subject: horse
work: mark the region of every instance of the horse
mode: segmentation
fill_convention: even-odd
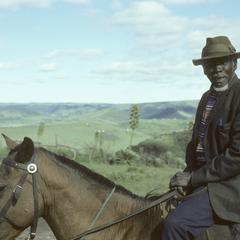
[[[35,238],[36,222],[36,216],[44,218],[54,234],[57,240],[70,240],[74,238],[94,224],[94,226],[108,223],[118,218],[123,217],[136,210],[144,207],[149,204],[149,200],[135,194],[97,173],[74,161],[62,156],[60,156],[41,147],[35,147],[33,141],[29,138],[25,137],[22,143],[18,144],[14,141],[4,135],[7,147],[11,150],[0,166],[0,240],[13,240],[25,229],[30,226],[32,227],[29,239]],[[160,240],[162,223],[164,218],[163,209],[160,205],[139,215],[101,231],[89,235],[81,239],[89,240]],[[98,218],[94,218],[99,212],[103,205],[106,205]],[[232,239],[224,236],[216,239]],[[199,240],[207,239],[204,235]]]

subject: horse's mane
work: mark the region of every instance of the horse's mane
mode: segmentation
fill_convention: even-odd
[[[74,170],[76,170],[74,171],[81,174],[83,173],[91,177],[98,182],[108,187],[112,188],[115,186],[117,187],[117,191],[130,196],[135,199],[144,200],[144,198],[136,194],[135,194],[122,186],[114,183],[114,182],[100,174],[79,163],[64,156],[60,155],[57,154],[46,149],[41,147],[40,149],[48,155],[49,155],[55,159],[57,163],[62,163],[60,164],[66,167],[66,166]]]
[[[123,194],[125,194],[138,201],[148,203],[148,201],[142,197],[137,195],[120,185],[116,185],[114,182],[109,179],[98,173],[93,171],[85,166],[79,163],[64,156],[56,154],[56,153],[50,151],[43,148],[40,149],[52,157],[57,161],[55,162],[59,163],[65,167],[69,167],[74,170],[73,172],[80,174],[84,173],[85,174],[91,177],[102,184],[112,188],[115,186],[117,187],[116,190],[117,191]],[[120,227],[117,231],[120,231],[130,224],[135,224],[136,218],[136,217],[147,224],[156,224],[155,220],[160,217],[163,212],[163,208],[160,203],[160,205],[154,207],[141,214],[120,223]],[[109,231],[114,231],[114,228],[118,226],[119,224],[116,224],[118,225],[108,228]]]

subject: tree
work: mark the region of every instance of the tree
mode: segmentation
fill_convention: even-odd
[[[140,109],[139,109],[138,105],[133,105],[131,109],[129,121],[129,124],[132,131],[131,130],[130,142],[130,146],[132,145],[134,133],[135,133],[135,129],[138,127],[139,119],[139,113]]]
[[[45,128],[45,124],[42,122],[41,122],[38,127],[38,131],[37,132],[38,139],[43,135]]]
[[[97,156],[96,155],[96,154],[102,158],[104,155],[103,147],[104,137],[104,132],[106,131],[102,130],[96,130],[94,134],[94,148],[93,146],[91,153],[90,151],[89,160],[90,161]]]

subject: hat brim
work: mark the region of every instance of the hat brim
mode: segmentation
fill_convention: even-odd
[[[240,52],[236,52],[236,53],[229,54],[225,54],[209,56],[198,59],[193,59],[192,61],[194,65],[201,65],[208,60],[213,59],[226,57],[239,58],[240,58]]]

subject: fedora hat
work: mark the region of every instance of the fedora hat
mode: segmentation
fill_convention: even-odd
[[[207,60],[224,57],[231,57],[236,59],[240,57],[240,52],[236,52],[236,50],[233,46],[227,36],[218,36],[217,37],[211,38],[207,38],[206,40],[206,44],[202,51],[202,54],[200,59],[194,59],[192,60],[194,65],[200,65]]]

